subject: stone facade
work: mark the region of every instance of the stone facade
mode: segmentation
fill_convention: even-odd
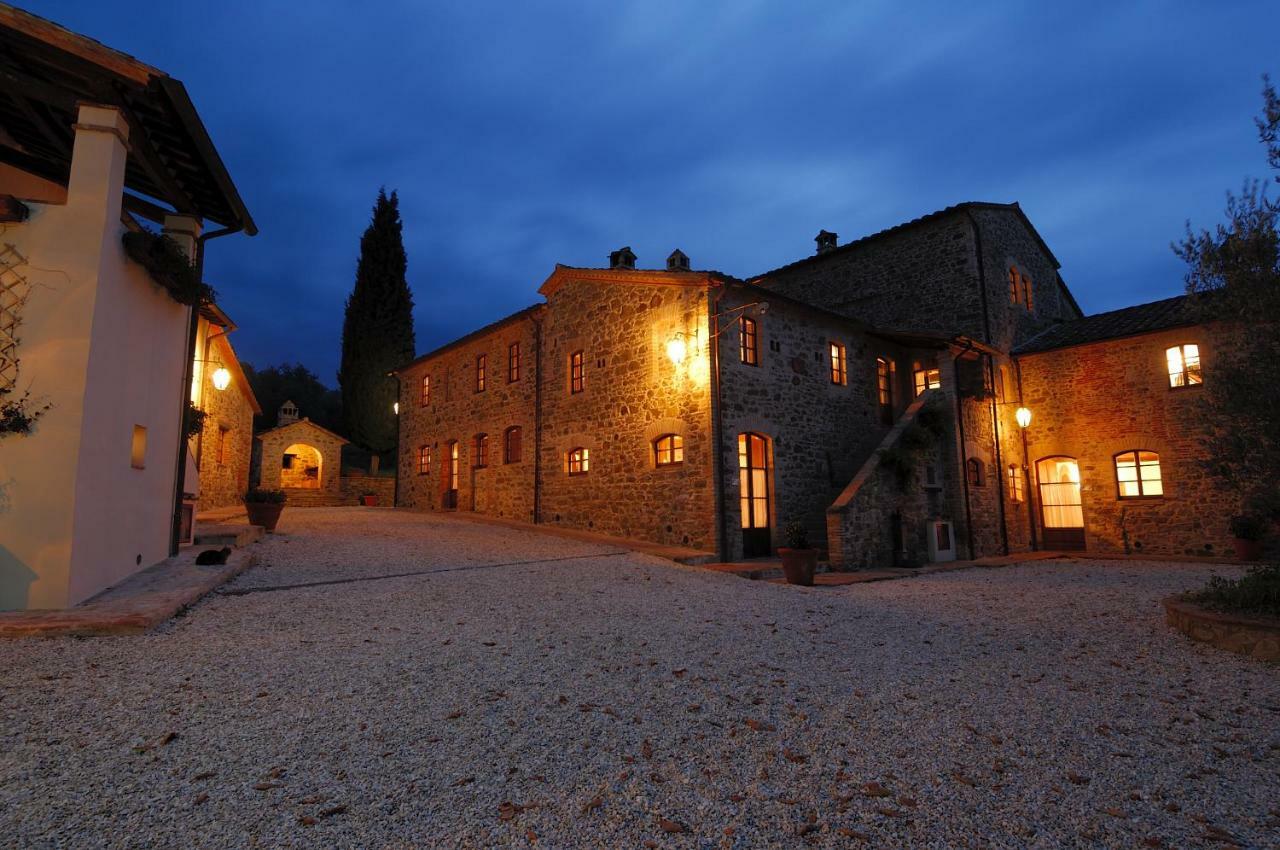
[[[295,422],[258,434],[260,463],[258,486],[267,489],[283,489],[289,494],[290,502],[296,505],[315,504],[341,504],[344,499],[341,482],[341,448],[347,441],[342,437],[304,418]]]
[[[557,268],[540,290],[546,300],[414,361],[400,370],[400,504],[427,510],[457,509],[694,547],[734,560],[774,550],[793,522],[840,567],[924,561],[938,521],[950,523],[956,556],[968,559],[1046,547],[1036,461],[1057,453],[1079,458],[1086,548],[1143,552],[1222,551],[1234,499],[1213,489],[1198,467],[1190,389],[1173,395],[1161,383],[1164,339],[1100,338],[1067,354],[1025,347],[1058,329],[1088,324],[1058,273],[1058,262],[1017,205],[963,204],[840,247],[829,233],[819,254],[746,281],[677,264],[665,271],[636,269],[625,251],[611,269]],[[1127,448],[1160,452],[1168,488],[1162,499],[1117,500],[1113,454]],[[933,431],[927,450],[905,446],[916,412],[917,383],[927,388]],[[658,464],[658,439],[680,440],[680,463]],[[521,457],[506,463],[504,434],[520,428]],[[508,381],[508,351],[520,345],[521,373]],[[753,356],[742,358],[744,317],[752,323]],[[1166,332],[1185,343],[1205,339],[1200,328]],[[1033,409],[1034,423],[1024,433],[1014,414],[1023,405]],[[481,435],[488,435],[485,463],[478,462]],[[1210,376],[1212,343],[1202,342]],[[486,374],[482,390],[476,380],[482,357]]]
[[[198,405],[206,414],[202,433],[196,438],[196,454],[199,479],[199,511],[239,505],[249,485],[249,470],[253,446],[253,417],[261,411],[224,333],[215,336],[207,343],[205,359],[209,364],[223,364],[231,374],[231,384],[222,391],[213,386],[213,368],[199,369],[200,395]]]

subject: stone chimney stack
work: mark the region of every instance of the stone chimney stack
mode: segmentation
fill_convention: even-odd
[[[278,412],[278,417],[277,426],[282,426],[299,421],[299,410],[295,403],[289,400],[281,405]]]
[[[823,254],[835,249],[837,246],[837,234],[833,232],[829,232],[824,229],[819,232],[815,239],[817,246],[816,254]]]
[[[690,271],[690,258],[677,248],[668,257],[666,262],[668,271]]]
[[[626,246],[614,251],[609,254],[610,269],[634,269],[637,257],[632,251],[629,246]]]

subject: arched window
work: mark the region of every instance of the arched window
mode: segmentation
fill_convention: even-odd
[[[683,441],[682,436],[675,434],[669,434],[658,437],[654,442],[655,465],[659,467],[675,465],[683,463],[684,458]]]
[[[488,452],[488,435],[482,433],[475,435],[473,442],[473,468],[483,468],[487,466]]]
[[[504,433],[504,463],[517,463],[521,461],[522,457],[522,430],[521,426],[509,426]]]
[[[985,472],[983,462],[977,458],[970,458],[967,462],[967,470],[968,482],[970,486],[977,487],[985,486]]]
[[[1007,469],[1009,498],[1016,503],[1021,503],[1024,499],[1024,481],[1020,470],[1017,465],[1010,464]]]
[[[1118,497],[1122,499],[1159,497],[1163,495],[1163,490],[1159,455],[1155,452],[1140,450],[1131,450],[1117,454],[1114,459],[1118,492]]]
[[[569,476],[587,474],[589,470],[589,449],[582,447],[577,447],[570,450],[567,455],[567,468]]]

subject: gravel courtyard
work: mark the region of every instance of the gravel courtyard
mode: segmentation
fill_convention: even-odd
[[[147,636],[0,642],[0,835],[5,846],[252,847],[858,847],[1280,847],[1280,670],[1189,642],[1165,628],[1158,600],[1224,567],[1079,560],[812,590],[742,580],[596,545],[449,518],[369,509],[287,510],[280,534],[258,546],[260,564],[162,630]]]

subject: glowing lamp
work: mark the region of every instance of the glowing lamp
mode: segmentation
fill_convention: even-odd
[[[395,415],[399,415],[399,405],[398,401],[393,403],[393,411]]]
[[[675,365],[679,365],[684,359],[687,353],[687,347],[685,341],[680,335],[676,335],[666,342],[666,352],[668,357]]]
[[[1024,429],[1028,427],[1032,419],[1032,413],[1028,407],[1019,407],[1015,412],[1015,416],[1018,426]]]
[[[227,389],[231,381],[231,375],[228,369],[224,367],[218,367],[212,374],[211,378],[214,388],[219,391],[223,391]]]

